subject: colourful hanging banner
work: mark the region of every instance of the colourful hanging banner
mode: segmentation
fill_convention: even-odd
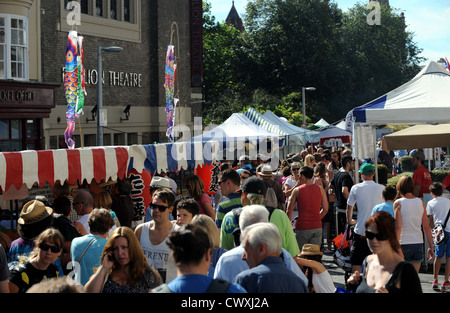
[[[66,114],[67,126],[64,134],[66,144],[69,149],[75,148],[75,143],[72,138],[75,127],[75,118],[79,118],[79,116],[83,114],[84,98],[86,94],[85,85],[83,61],[83,50],[82,46],[83,38],[82,36],[78,36],[77,31],[71,30],[68,35],[66,50],[64,84],[65,94],[67,105],[67,110]],[[79,46],[80,55],[78,55],[78,48]]]
[[[166,107],[165,111],[167,116],[167,128],[166,135],[172,143],[174,140],[173,135],[173,131],[175,112],[175,101],[174,96],[175,82],[176,66],[175,61],[174,46],[169,44],[167,51],[165,66],[165,82],[164,86],[166,94]]]

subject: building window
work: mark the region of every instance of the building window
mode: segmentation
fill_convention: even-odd
[[[104,16],[103,11],[104,11],[103,6],[103,0],[96,0],[95,15],[95,16],[102,17]]]
[[[27,19],[24,17],[0,14],[0,79],[28,80],[28,60],[27,27]]]
[[[114,135],[114,145],[119,146],[125,145],[125,134],[123,133],[117,133],[115,134]]]
[[[138,144],[138,133],[128,133],[127,136],[127,145],[131,146],[132,145]]]
[[[0,120],[0,152],[9,151],[19,151],[23,150],[22,147],[22,120]]]
[[[127,22],[128,22],[132,21],[130,19],[131,6],[130,8],[130,0],[123,0],[123,20]]]
[[[66,18],[70,11],[66,6],[72,1],[76,1],[80,3],[81,9],[81,23],[84,35],[88,35],[112,39],[135,42],[141,42],[141,21],[140,14],[141,0],[66,0],[61,2],[61,14],[60,18],[61,31],[67,32],[73,29],[72,25],[69,25]]]
[[[110,17],[108,19],[128,22],[135,23],[135,21],[132,17],[133,10],[137,6],[133,3],[137,0],[77,0],[80,4],[81,9],[81,13],[84,14],[99,17]],[[67,12],[67,4],[72,1],[77,1],[75,0],[65,0],[64,3],[65,9]]]

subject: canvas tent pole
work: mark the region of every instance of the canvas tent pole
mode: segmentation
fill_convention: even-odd
[[[373,146],[374,150],[374,154],[375,172],[375,182],[379,183],[378,172],[378,168],[377,170],[378,163],[378,159],[376,146],[377,144],[376,132],[376,128],[373,124],[372,127],[372,133],[374,145]],[[381,150],[381,147],[380,148]]]
[[[357,133],[356,129],[359,125],[359,123],[353,123],[352,130],[352,135],[353,133],[352,140],[353,150],[355,162],[355,167],[353,175],[354,181],[355,184],[359,183],[358,179],[356,179],[360,176],[357,174],[359,169],[359,164],[357,143]]]

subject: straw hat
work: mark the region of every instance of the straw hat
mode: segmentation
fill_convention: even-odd
[[[37,200],[33,200],[26,203],[23,208],[18,219],[18,223],[22,225],[27,224],[32,224],[41,221],[51,215],[54,210],[50,207],[45,206],[43,202]]]
[[[301,251],[300,255],[323,255],[323,253],[324,252],[320,251],[320,247],[318,245],[310,244],[304,244]]]
[[[260,172],[259,170],[258,175],[262,176],[263,177],[272,177],[273,175],[273,171],[271,166],[267,164],[265,164],[260,167]]]

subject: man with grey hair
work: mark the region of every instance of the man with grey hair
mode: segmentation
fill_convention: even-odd
[[[248,269],[249,267],[247,263],[241,257],[244,251],[242,244],[222,254],[217,263],[214,274],[214,278],[220,278],[232,282],[239,273]],[[239,223],[240,230],[244,230],[250,225],[258,223],[268,223],[269,213],[265,207],[261,205],[248,205],[243,211],[240,216]],[[306,277],[288,251],[282,248],[282,257],[287,268],[300,278],[307,284],[307,279]]]
[[[261,178],[255,177],[250,177],[243,182],[240,187],[242,207],[233,209],[224,216],[221,229],[221,247],[225,249],[229,250],[240,244],[239,227],[239,221],[241,212],[245,211],[248,205],[256,204],[263,205],[264,196],[266,191],[266,186]],[[282,240],[282,246],[294,257],[300,252],[291,223],[285,212],[272,207],[265,207],[269,214],[269,221],[277,226],[280,232]]]
[[[250,293],[307,293],[306,283],[287,268],[280,256],[282,249],[281,237],[278,228],[271,223],[256,223],[245,228],[242,235],[243,239],[242,246],[245,248],[241,258],[248,263],[249,269],[242,272],[236,276],[234,282],[242,286]]]

